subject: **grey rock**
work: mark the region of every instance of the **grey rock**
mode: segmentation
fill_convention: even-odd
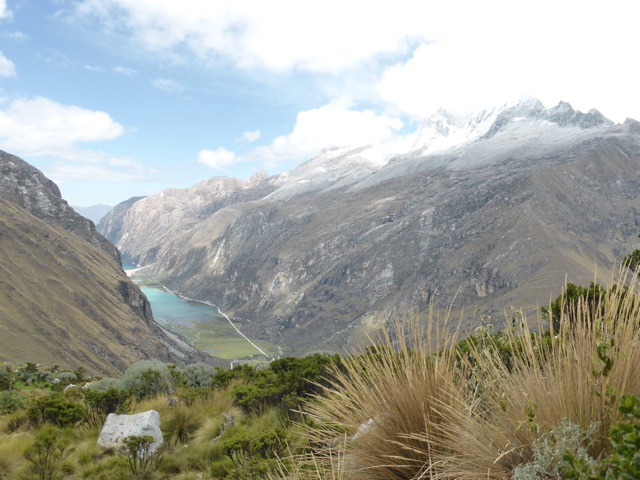
[[[108,415],[104,425],[101,430],[98,440],[98,445],[104,448],[120,448],[125,440],[132,436],[143,436],[147,435],[153,437],[154,441],[149,450],[149,454],[153,454],[162,446],[164,441],[160,425],[160,415],[155,409],[141,413],[132,415],[120,415],[112,413]]]

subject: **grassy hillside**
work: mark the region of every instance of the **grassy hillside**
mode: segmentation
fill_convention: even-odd
[[[14,204],[0,199],[0,349],[0,360],[35,362],[72,368],[85,367],[88,371],[114,374],[125,370],[129,365],[142,358],[168,358],[168,347],[161,341],[160,336],[123,298],[125,275],[114,260],[106,253],[73,234],[41,221]]]

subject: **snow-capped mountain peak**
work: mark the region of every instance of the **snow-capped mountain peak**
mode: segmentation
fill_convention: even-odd
[[[482,138],[486,139],[492,137],[512,123],[525,120],[539,124],[554,123],[561,127],[574,126],[584,129],[600,125],[613,123],[605,117],[597,110],[593,109],[586,113],[574,110],[569,103],[562,101],[556,106],[547,110],[540,100],[530,97],[526,97],[515,101],[509,102],[463,117],[441,110],[424,120],[419,130],[413,150],[422,155],[426,155],[463,146]]]

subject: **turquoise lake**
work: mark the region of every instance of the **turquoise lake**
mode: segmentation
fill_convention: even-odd
[[[190,302],[182,299],[176,295],[160,288],[141,286],[141,290],[149,300],[155,320],[169,330],[180,334],[201,350],[226,359],[237,359],[250,358],[261,352],[257,348],[239,334],[224,316],[220,315],[215,308],[196,302]],[[280,352],[279,346],[269,342],[253,340],[258,347],[272,356]],[[122,266],[127,270],[136,268],[136,266],[126,264]],[[136,281],[135,272],[131,278]]]
[[[188,302],[181,299],[178,296],[160,289],[148,287],[141,287],[141,289],[148,299],[151,304],[154,318],[163,324],[169,324],[185,326],[197,323],[203,323],[222,322],[226,325],[228,322],[211,307],[201,304]]]

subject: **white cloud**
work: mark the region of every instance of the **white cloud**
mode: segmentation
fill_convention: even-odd
[[[241,160],[236,156],[234,152],[228,150],[222,147],[220,147],[215,150],[202,149],[198,154],[197,161],[211,168],[221,170],[236,163]]]
[[[260,138],[261,134],[262,133],[258,130],[254,130],[250,131],[245,131],[242,135],[242,139],[246,142],[252,143],[256,141]]]
[[[114,70],[115,72],[123,75],[130,76],[137,74],[136,70],[132,68],[120,66],[116,66]]]
[[[137,170],[128,170],[122,171],[116,170],[104,164],[74,164],[61,162],[57,162],[51,167],[45,170],[46,175],[52,178],[56,178],[56,183],[60,184],[64,182],[57,179],[64,179],[64,181],[84,180],[95,180],[103,182],[129,182],[143,179],[147,176]]]
[[[178,94],[184,92],[184,86],[179,82],[175,80],[171,79],[161,78],[153,79],[151,82],[154,87],[162,91],[169,93]]]
[[[5,109],[0,111],[0,144],[3,149],[31,155],[57,155],[65,151],[73,150],[78,143],[91,142],[114,139],[124,133],[124,128],[116,122],[105,112],[90,110],[75,106],[63,105],[42,97],[38,97],[31,99],[18,99],[11,101]]]
[[[8,101],[0,112],[0,148],[23,157],[39,157],[50,163],[48,167],[41,167],[47,176],[59,182],[70,180],[91,180],[111,182],[135,181],[148,178],[151,171],[135,159],[83,148],[81,144],[115,139],[124,133],[124,128],[105,112],[87,109],[71,105],[64,105],[42,97],[37,97],[32,99],[16,99]]]
[[[4,55],[0,50],[0,77],[14,77],[17,75],[15,65],[11,60],[4,56]]]
[[[383,114],[379,115],[369,110],[351,110],[343,106],[331,104],[322,107],[301,112],[297,116],[296,123],[291,133],[276,137],[269,145],[259,146],[242,155],[238,155],[222,147],[212,150],[204,149],[199,152],[197,161],[215,169],[222,170],[233,165],[244,163],[260,164],[262,167],[271,169],[288,162],[298,163],[312,158],[328,147],[354,147],[377,143],[381,144],[402,142],[405,138],[396,134],[403,126],[401,121]]]
[[[8,10],[8,8],[6,4],[6,0],[0,0],[0,19],[12,18],[12,12]]]
[[[287,162],[300,162],[314,157],[323,149],[329,147],[354,147],[377,143],[394,142],[398,140],[398,131],[403,127],[403,123],[398,119],[382,114],[377,114],[369,110],[352,110],[343,106],[331,104],[322,107],[301,112],[297,116],[296,123],[291,133],[276,137],[270,145],[259,146],[242,156],[242,161],[260,162],[265,168],[273,168],[280,164]]]
[[[99,66],[86,65],[84,66],[85,70],[87,70],[96,73],[102,73],[106,70],[104,68]]]
[[[517,2],[495,2],[471,2],[465,5],[465,15],[456,15],[457,2],[444,2],[440,25],[430,24],[436,42],[419,46],[411,58],[387,69],[381,77],[378,86],[380,97],[410,115],[421,117],[440,107],[456,110],[477,110],[525,95],[536,96],[549,107],[564,99],[584,111],[595,107],[618,122],[634,110],[640,114],[640,98],[632,93],[639,80],[637,67],[629,60],[631,53],[628,46],[637,45],[640,39],[632,16],[628,16],[628,5],[620,1],[609,2],[605,8],[596,3],[540,1],[527,7]]]
[[[133,37],[147,51],[164,54],[185,49],[205,61],[216,61],[221,58],[241,67],[258,67],[276,71],[298,69],[317,72],[335,72],[369,60],[379,54],[394,54],[406,52],[409,45],[424,37],[423,18],[414,8],[420,3],[410,0],[391,2],[345,2],[341,0],[326,0],[322,2],[301,2],[296,0],[250,1],[218,0],[214,2],[195,0],[84,0],[77,5],[76,13],[81,17],[95,19],[109,30]]]
[[[302,2],[298,0],[248,1],[222,0],[205,2],[195,0],[80,0],[75,11],[80,18],[96,20],[103,28],[132,39],[146,51],[162,57],[184,61],[194,57],[203,62],[279,72],[299,71],[338,74],[347,70],[355,75],[333,76],[323,92],[333,100],[332,92],[349,96],[348,89],[363,91],[362,80],[378,86],[373,99],[367,93],[366,100],[385,103],[390,109],[418,117],[429,114],[437,107],[475,109],[524,95],[538,96],[545,104],[553,104],[563,98],[584,111],[595,106],[618,121],[628,114],[640,117],[640,97],[636,93],[639,77],[635,63],[636,47],[640,41],[634,8],[628,0],[611,0],[604,6],[598,2],[539,0],[533,4],[504,0],[463,0],[452,2],[401,0],[393,2],[373,2],[330,0],[319,2]],[[368,77],[357,66],[366,66]],[[356,92],[350,98],[364,98]]]
[[[0,113],[0,149],[25,157],[41,157],[55,159],[53,165],[44,172],[58,181],[69,180],[130,181],[145,178],[148,172],[141,163],[131,158],[112,155],[104,152],[81,148],[81,144],[115,139],[124,133],[124,128],[105,112],[90,110],[75,106],[64,105],[42,97],[38,97],[31,99],[16,99],[8,101]]]
[[[22,43],[28,40],[30,38],[25,33],[18,31],[14,31],[12,32],[4,32],[0,33],[0,37],[14,41],[18,43]]]

